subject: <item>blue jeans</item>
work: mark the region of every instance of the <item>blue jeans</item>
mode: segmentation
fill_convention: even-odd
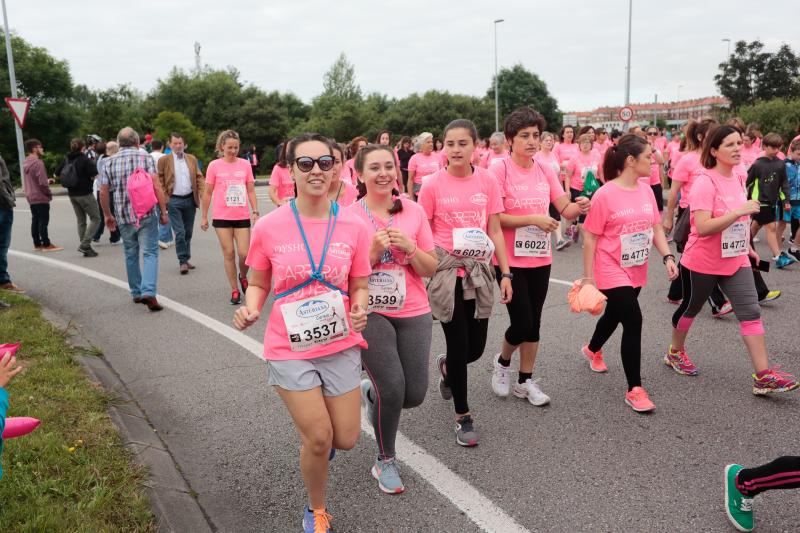
[[[0,209],[0,284],[10,283],[11,279],[8,273],[8,264],[7,255],[11,240],[11,233],[13,221],[13,208],[9,209]]]
[[[175,246],[179,264],[187,264],[191,256],[191,241],[193,233],[193,228],[196,212],[196,208],[193,197],[183,198],[172,196],[168,202],[168,211],[170,224],[175,236]]]
[[[139,228],[132,224],[120,224],[119,229],[123,240],[127,277],[132,297],[156,296],[159,251],[158,244],[158,219],[154,213],[141,220]],[[141,248],[143,265],[140,270],[139,252]]]
[[[165,243],[170,243],[173,241],[172,228],[170,224],[162,224],[158,220],[158,240]],[[156,215],[160,217],[160,207],[156,207]]]

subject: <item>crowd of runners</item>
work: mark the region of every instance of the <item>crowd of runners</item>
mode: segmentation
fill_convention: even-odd
[[[265,311],[264,357],[268,364],[268,380],[285,404],[301,437],[300,466],[310,502],[303,515],[305,531],[329,531],[331,517],[325,509],[328,464],[337,451],[354,448],[360,429],[360,404],[364,404],[378,447],[372,473],[381,491],[395,495],[405,491],[394,450],[402,410],[419,406],[425,400],[434,320],[440,322],[447,351],[435,357],[440,396],[453,404],[455,441],[466,448],[479,444],[475,418],[469,402],[468,367],[486,352],[488,324],[496,299],[495,284],[510,321],[501,344],[490,349],[494,359],[490,387],[498,397],[513,395],[539,407],[550,402],[534,374],[554,252],[580,242],[583,248],[583,274],[577,286],[593,285],[605,298],[605,308],[587,342],[572,347],[593,372],[607,372],[603,346],[621,324],[621,357],[628,388],[620,398],[637,413],[656,409],[641,380],[642,314],[638,299],[646,281],[653,246],[662,259],[670,303],[677,304],[662,361],[680,375],[699,375],[687,338],[694,319],[708,300],[715,317],[733,311],[753,367],[752,393],[763,396],[797,389],[797,379],[770,363],[760,305],[781,295],[767,288],[759,273],[771,264],[783,269],[800,258],[800,135],[785,146],[780,136],[737,121],[691,120],[681,132],[635,127],[625,134],[587,126],[550,132],[540,113],[525,106],[504,117],[503,130],[482,141],[469,119],[452,120],[439,138],[428,132],[394,141],[391,132],[381,131],[372,143],[360,136],[344,145],[319,134],[304,134],[283,142],[269,181],[269,195],[276,208],[262,216],[257,202],[253,159],[240,157],[240,136],[229,129],[218,134],[217,157],[205,169],[187,151],[182,134],[173,132],[166,144],[148,138],[149,153],[132,128],[121,129],[115,142],[75,140],[57,175],[66,187],[78,221],[79,253],[92,258],[105,225],[113,243],[122,241],[131,298],[156,312],[162,309],[156,296],[159,249],[174,243],[180,275],[191,272],[191,242],[196,210],[201,210],[200,229],[216,231],[229,287],[236,328],[253,326]],[[31,232],[36,251],[60,251],[47,235],[51,178],[44,170],[40,141],[26,142],[25,185],[33,217]],[[751,244],[762,227],[773,261],[762,261]],[[732,485],[744,495],[758,491],[736,477]],[[6,274],[0,287],[20,291]],[[514,352],[520,353],[516,373],[510,368]],[[681,253],[679,261],[670,249],[671,241]],[[263,309],[271,293],[275,303]]]

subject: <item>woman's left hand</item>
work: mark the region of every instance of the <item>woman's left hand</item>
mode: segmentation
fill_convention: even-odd
[[[355,332],[360,332],[364,330],[367,324],[367,314],[365,309],[356,303],[351,306],[350,313],[351,323],[352,327]]]
[[[511,280],[507,278],[502,278],[500,284],[500,288],[501,296],[500,301],[502,304],[506,304],[512,300],[513,292]]]
[[[675,280],[679,275],[679,271],[678,267],[673,259],[668,259],[666,263],[665,262],[665,267],[667,272],[668,278],[671,281]]]
[[[392,247],[406,253],[410,253],[413,252],[416,245],[411,239],[400,230],[396,228],[389,227],[386,231],[387,231],[390,241]]]

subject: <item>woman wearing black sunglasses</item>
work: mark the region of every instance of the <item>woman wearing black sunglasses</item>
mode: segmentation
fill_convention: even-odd
[[[358,439],[360,428],[360,400],[361,350],[366,344],[361,334],[367,323],[368,278],[372,271],[369,256],[371,241],[366,225],[353,213],[342,209],[328,197],[334,162],[332,145],[328,139],[316,134],[305,134],[292,139],[287,150],[287,161],[297,188],[297,197],[268,214],[255,225],[247,262],[253,271],[244,306],[235,312],[234,325],[244,330],[257,320],[271,289],[275,294],[264,338],[264,356],[268,363],[269,380],[289,410],[301,438],[300,463],[310,506],[304,509],[304,531],[330,531],[330,517],[325,506],[328,464],[336,449],[352,449]]]

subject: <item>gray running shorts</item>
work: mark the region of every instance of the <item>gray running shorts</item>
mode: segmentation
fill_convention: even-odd
[[[361,349],[358,345],[334,354],[318,358],[299,360],[268,360],[268,384],[290,391],[307,391],[321,386],[324,396],[335,397],[349,392],[360,386],[361,374]]]

